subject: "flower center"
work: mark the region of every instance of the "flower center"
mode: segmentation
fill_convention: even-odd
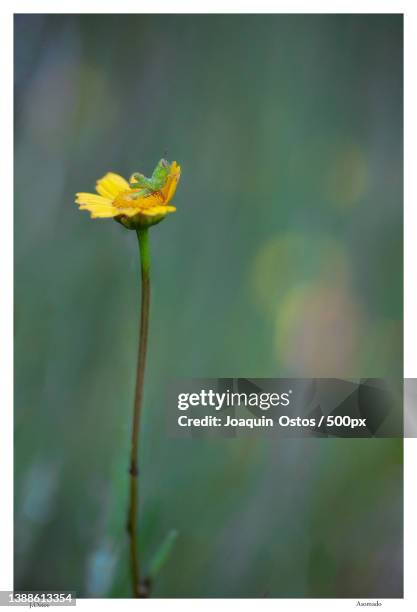
[[[136,208],[140,208],[139,204],[138,199],[134,197],[134,193],[135,194],[141,190],[137,189],[138,190],[127,190],[119,194],[113,203],[114,206],[120,208],[130,208],[128,207]]]
[[[159,205],[164,203],[164,196],[160,191],[150,192],[150,194],[147,190],[141,189],[131,189],[120,193],[113,202],[113,205],[118,208],[134,208],[138,210],[145,210]]]

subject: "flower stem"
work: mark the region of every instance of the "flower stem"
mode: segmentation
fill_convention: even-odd
[[[129,536],[130,550],[130,559],[132,586],[134,597],[142,597],[140,562],[138,551],[138,536],[139,476],[138,459],[140,424],[147,346],[149,322],[150,298],[150,254],[148,229],[139,229],[137,233],[139,245],[142,287],[141,296],[140,326],[138,355],[132,429],[130,463],[130,487],[127,528]]]

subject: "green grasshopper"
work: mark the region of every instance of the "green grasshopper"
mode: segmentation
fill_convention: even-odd
[[[142,197],[146,197],[160,191],[165,184],[170,171],[170,165],[168,161],[162,158],[156,166],[150,178],[146,177],[140,173],[134,173],[130,178],[130,187],[133,189],[139,189],[139,191],[135,193],[134,198]]]

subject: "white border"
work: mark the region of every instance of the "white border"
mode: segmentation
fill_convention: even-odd
[[[12,111],[13,63],[12,57],[13,13],[173,13],[204,13],[208,12],[229,13],[405,13],[405,283],[405,377],[417,377],[417,276],[416,272],[417,256],[417,190],[414,176],[416,172],[417,113],[417,3],[413,0],[398,2],[386,0],[312,1],[249,1],[218,0],[199,6],[187,1],[172,2],[157,0],[138,4],[136,0],[100,1],[84,0],[62,1],[58,4],[50,0],[35,2],[21,0],[13,2],[2,1],[0,28],[2,91],[0,98],[0,121],[2,125],[2,162],[0,166],[2,177],[2,209],[1,270],[2,288],[0,325],[1,329],[0,367],[2,404],[1,408],[0,445],[0,590],[9,590],[12,584],[12,524],[12,496],[13,492],[12,455],[13,426],[12,409],[13,404],[12,373],[12,295],[13,279],[12,262],[13,244],[12,205],[13,200],[12,159],[13,146]],[[417,440],[405,440],[405,600],[383,600],[383,608],[412,610],[417,603],[416,573],[417,569],[417,489],[416,485],[417,463]],[[356,604],[356,600],[309,600],[305,599],[247,600],[215,600],[215,606],[222,608],[238,607],[243,611],[255,605],[266,610],[319,610],[352,609]],[[214,600],[140,600],[107,600],[78,600],[77,607],[93,609],[137,608],[138,605],[152,609],[169,606],[170,610],[210,610]]]
[[[405,94],[404,141],[404,257],[404,378],[417,378],[417,326],[416,322],[417,304],[417,276],[416,272],[417,254],[417,242],[416,238],[417,218],[416,200],[417,192],[413,165],[417,139],[417,123],[415,110],[417,106],[417,92],[416,67],[413,58],[417,58],[417,12],[415,3],[408,3],[404,21]],[[416,581],[417,553],[417,494],[415,482],[417,470],[417,439],[404,439],[405,479],[404,504],[405,546],[404,560],[405,566],[405,600],[408,607],[412,601],[415,608],[417,601],[417,585]],[[413,405],[412,410],[417,409]]]
[[[41,0],[36,2],[28,0],[15,0],[15,2],[6,2],[14,13],[160,13],[402,13],[412,7],[412,0],[399,1],[391,0],[379,0],[375,2],[371,0],[321,0],[317,1],[307,0],[261,0],[257,2],[246,0],[212,0],[208,2],[193,2],[185,0],[180,0],[176,2],[165,0],[144,1],[139,4],[134,0],[122,0],[116,4],[113,0],[102,0],[98,3],[93,0],[75,0],[71,3],[67,0],[57,3],[50,0]]]
[[[13,76],[12,47],[13,23],[11,14],[2,15],[0,21],[0,32],[3,86],[3,92],[0,98],[0,113],[2,146],[1,175],[4,203],[8,202],[8,212],[1,226],[1,241],[0,274],[2,290],[0,319],[1,330],[0,359],[1,393],[0,458],[0,590],[8,590],[12,580],[13,522],[13,474],[12,470],[13,460],[13,333],[13,217],[13,117],[12,98]]]

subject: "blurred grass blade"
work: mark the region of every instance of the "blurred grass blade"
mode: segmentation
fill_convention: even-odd
[[[152,581],[160,572],[163,567],[166,563],[169,557],[174,546],[176,540],[178,536],[178,532],[174,529],[169,532],[165,538],[157,551],[153,557],[150,564],[149,573],[149,577]]]

